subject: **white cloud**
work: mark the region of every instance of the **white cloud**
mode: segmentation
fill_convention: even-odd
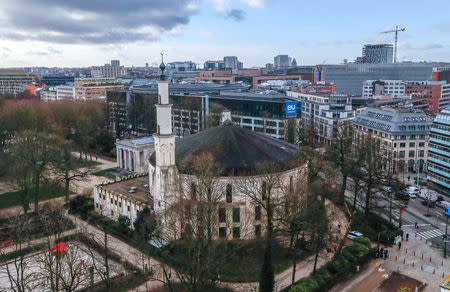
[[[249,5],[250,7],[258,9],[266,8],[268,4],[268,0],[240,0],[240,1],[245,3]]]

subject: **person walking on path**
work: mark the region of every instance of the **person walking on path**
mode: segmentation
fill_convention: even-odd
[[[388,257],[388,251],[386,248],[384,251],[384,259],[385,261]]]
[[[409,239],[409,233],[407,233],[406,236],[406,241],[410,240]]]
[[[398,248],[400,251],[401,247],[401,241],[399,241],[398,244]]]

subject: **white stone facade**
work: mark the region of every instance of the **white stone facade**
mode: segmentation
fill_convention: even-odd
[[[116,152],[118,168],[124,169],[132,172],[143,173],[148,171],[148,160],[149,156],[154,150],[154,137],[143,137],[145,138],[128,139],[120,140],[116,140]]]

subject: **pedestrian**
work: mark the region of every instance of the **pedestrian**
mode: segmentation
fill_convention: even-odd
[[[335,243],[333,246],[333,249],[336,253],[337,249],[337,245]]]
[[[401,240],[400,242],[399,240],[398,245],[399,251],[401,248]]]
[[[409,233],[407,233],[406,236],[406,241],[410,240],[409,239]]]
[[[384,260],[386,260],[387,259],[388,251],[386,248],[384,251]]]
[[[419,223],[415,222],[415,229],[418,229],[418,224]]]

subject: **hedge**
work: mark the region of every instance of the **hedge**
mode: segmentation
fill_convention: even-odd
[[[368,261],[373,254],[370,247],[371,241],[365,237],[356,238],[352,245],[345,247],[340,255],[338,255],[324,266],[317,270],[308,277],[300,279],[296,284],[290,288],[289,292],[318,292],[327,291],[339,282],[345,279],[355,271],[357,265],[361,265]]]

